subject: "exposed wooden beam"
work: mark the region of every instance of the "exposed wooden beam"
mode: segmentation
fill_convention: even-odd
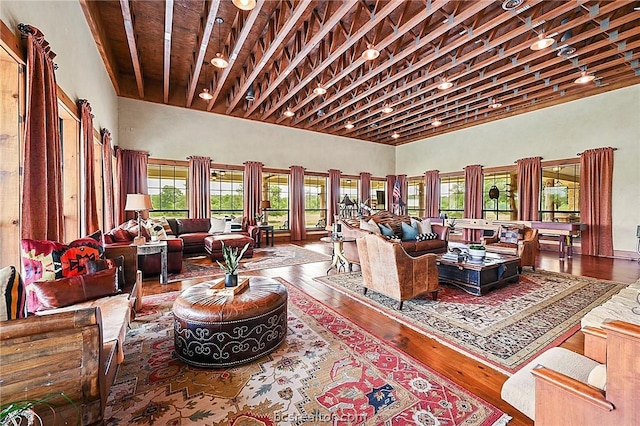
[[[169,103],[169,98],[170,72],[171,52],[172,27],[173,25],[173,12],[174,0],[165,0],[165,11],[164,34],[164,50],[163,73],[163,93],[164,103]]]
[[[213,0],[209,3],[204,3],[209,5],[209,8],[198,38],[199,42],[199,46],[193,62],[191,65],[191,70],[192,70],[187,88],[186,106],[190,107],[192,103],[202,67],[204,62],[207,49],[220,4],[220,0]]]
[[[287,77],[289,73],[295,69],[325,36],[333,30],[344,16],[353,8],[356,3],[350,2],[343,2],[341,6],[325,21],[322,24],[320,28],[297,54],[289,64],[285,68],[280,70],[278,77],[265,88],[260,94],[259,98],[254,101],[249,107],[244,116],[247,117],[253,113],[268,97]]]
[[[121,95],[118,77],[118,71],[108,37],[104,28],[100,21],[97,9],[98,2],[87,0],[79,0],[80,5],[97,47],[115,91],[117,95]]]
[[[301,0],[289,18],[282,26],[275,37],[272,38],[271,42],[257,64],[256,64],[235,93],[233,98],[227,108],[226,113],[229,114],[233,111],[244,94],[259,75],[266,64],[271,58],[282,44],[286,37],[297,24],[303,14],[308,8],[312,4],[312,0]]]
[[[267,118],[283,105],[295,94],[304,89],[304,87],[344,54],[350,48],[355,44],[370,31],[383,21],[389,14],[402,5],[403,0],[393,0],[388,3],[377,13],[360,28],[346,37],[346,42],[333,51],[318,65],[307,75],[305,79],[295,87],[286,93],[271,106],[262,117],[263,120]]]
[[[265,0],[259,0],[256,2],[256,6],[249,14],[249,15],[243,24],[242,29],[235,42],[235,45],[229,57],[229,66],[223,70],[218,79],[218,81],[213,93],[212,92],[213,97],[209,102],[206,110],[211,110],[221,92],[222,89],[233,67],[234,63],[245,43],[265,2]]]
[[[124,24],[125,32],[135,76],[138,92],[140,99],[144,99],[144,83],[143,76],[137,45],[133,24],[133,18],[129,0],[120,0],[120,5]]]

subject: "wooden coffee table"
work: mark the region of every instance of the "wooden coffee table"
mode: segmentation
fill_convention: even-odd
[[[462,261],[460,262],[449,259],[444,255],[438,255],[436,262],[438,269],[439,277],[439,281],[445,283],[453,285],[471,294],[479,296],[487,293],[490,289],[519,281],[519,275],[518,271],[519,259],[517,256],[502,255],[489,257],[483,262]]]

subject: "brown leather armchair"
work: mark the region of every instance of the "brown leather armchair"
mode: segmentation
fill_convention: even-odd
[[[523,266],[531,266],[535,272],[535,263],[539,248],[538,234],[538,230],[527,227],[519,228],[507,227],[501,226],[492,236],[483,238],[482,243],[488,252],[516,256],[520,257],[519,270],[521,274]],[[505,238],[505,232],[512,231],[520,233],[521,237],[520,236],[516,243],[506,241],[510,238]]]
[[[398,242],[393,242],[376,235],[366,235],[357,239],[357,246],[361,263],[364,287],[363,294],[369,289],[385,295],[398,301],[398,310],[402,309],[403,301],[412,299],[418,295],[430,292],[434,301],[437,299],[438,283],[438,272],[436,264],[436,255],[431,253],[415,257],[408,255],[402,245]]]

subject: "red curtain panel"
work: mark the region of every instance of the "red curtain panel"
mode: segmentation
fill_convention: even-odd
[[[517,160],[517,183],[518,193],[518,220],[531,221],[535,221],[539,220],[539,212],[541,180],[541,157],[532,157]]]
[[[333,225],[335,216],[339,214],[338,204],[340,200],[340,181],[341,171],[336,169],[330,169],[329,172],[329,191],[328,204],[327,208],[328,210],[327,225]]]
[[[298,241],[306,239],[305,203],[304,184],[304,168],[300,166],[291,166],[290,170],[291,184],[290,224],[291,238],[292,241]]]
[[[358,202],[367,204],[369,207],[371,204],[370,200],[371,194],[370,196],[371,188],[371,174],[366,172],[360,172],[360,181],[358,198]]]
[[[613,157],[613,148],[607,147],[587,150],[581,154],[580,173],[580,209],[581,221],[587,225],[587,230],[581,233],[581,246],[582,254],[601,256],[613,256],[612,225],[612,199]]]
[[[148,194],[147,175],[148,158],[149,153],[145,151],[141,151],[118,149],[116,157],[116,163],[120,184],[118,198],[117,215],[119,225],[127,220],[136,218],[136,212],[132,211],[125,212],[126,198],[127,194]]]
[[[188,197],[189,218],[210,218],[210,185],[211,161],[210,157],[194,156],[190,156],[189,161],[188,181],[189,193]]]
[[[112,144],[111,134],[108,129],[102,129],[101,134],[103,157],[103,175],[104,197],[104,228],[109,231],[115,227],[114,191],[115,188],[113,172],[113,160],[114,152]]]
[[[440,195],[440,179],[438,170],[433,170],[425,172],[425,217],[439,217]]]
[[[464,218],[477,219],[482,218],[483,196],[483,170],[481,165],[469,165],[464,168],[465,176],[465,189],[464,212]],[[476,242],[480,241],[481,235],[481,230],[464,229],[464,239],[468,241]]]
[[[81,125],[81,142],[83,146],[84,158],[84,171],[85,175],[84,184],[84,192],[83,213],[82,217],[84,230],[84,234],[91,234],[99,229],[99,225],[97,213],[96,188],[94,158],[95,160],[93,138],[93,119],[92,110],[89,102],[85,99],[79,99],[77,102]]]
[[[256,220],[255,216],[260,212],[260,208],[262,184],[263,163],[259,162],[248,161],[244,163],[245,168],[244,171],[244,203],[243,214],[249,225],[256,225]]]

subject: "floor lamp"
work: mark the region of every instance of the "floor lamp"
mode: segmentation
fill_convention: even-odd
[[[144,194],[127,194],[125,209],[125,211],[136,211],[137,215],[138,229],[138,236],[134,238],[133,243],[135,245],[140,245],[145,244],[146,240],[141,234],[141,215],[142,211],[146,211],[152,209],[152,205],[150,195]]]

